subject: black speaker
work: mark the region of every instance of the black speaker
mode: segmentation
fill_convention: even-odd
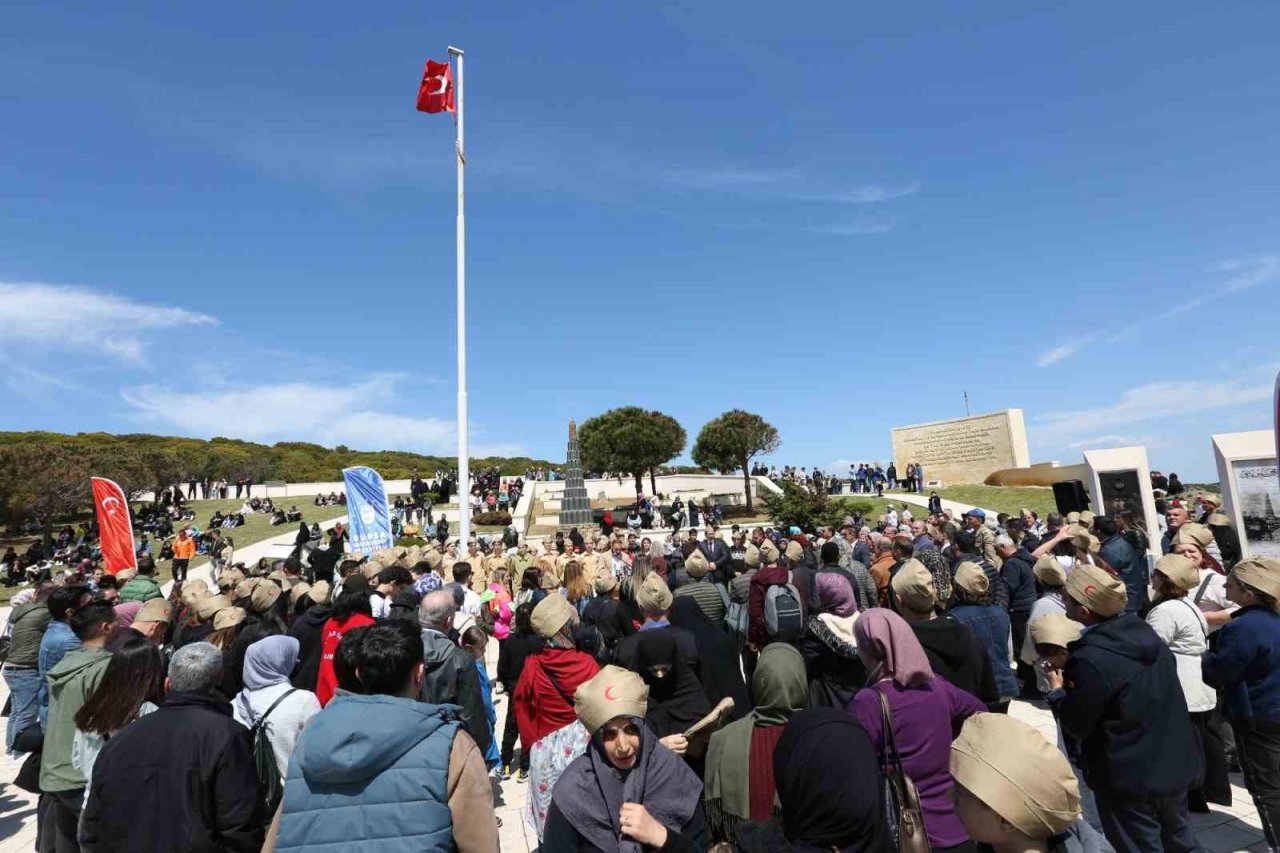
[[[1058,512],[1063,515],[1073,512],[1081,512],[1089,509],[1090,503],[1088,494],[1081,480],[1072,480],[1055,483],[1052,486],[1054,497]]]

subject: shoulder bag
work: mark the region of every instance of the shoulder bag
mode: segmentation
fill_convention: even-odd
[[[915,785],[904,772],[896,744],[888,701],[881,691],[876,690],[882,714],[884,791],[886,818],[893,841],[893,849],[905,853],[928,853],[931,849],[924,822],[918,792]]]

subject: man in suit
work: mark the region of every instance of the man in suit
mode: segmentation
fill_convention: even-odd
[[[728,548],[720,536],[718,528],[708,523],[704,540],[697,545],[699,549],[707,560],[711,567],[708,574],[712,581],[727,586],[731,579],[732,569],[732,559]]]

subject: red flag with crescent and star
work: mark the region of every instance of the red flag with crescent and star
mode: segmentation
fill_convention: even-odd
[[[455,99],[451,68],[450,63],[439,63],[427,59],[420,85],[417,102],[417,110],[429,113],[455,112]]]
[[[136,552],[130,515],[127,500],[120,486],[113,481],[105,478],[93,477],[91,481],[96,517],[100,532],[101,549],[105,571],[113,576],[123,569],[136,567]]]

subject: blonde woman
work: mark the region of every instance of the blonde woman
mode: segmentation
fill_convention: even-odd
[[[593,590],[591,585],[585,578],[580,562],[573,558],[565,564],[564,585],[563,592],[570,604],[572,604],[580,617],[593,597]]]

